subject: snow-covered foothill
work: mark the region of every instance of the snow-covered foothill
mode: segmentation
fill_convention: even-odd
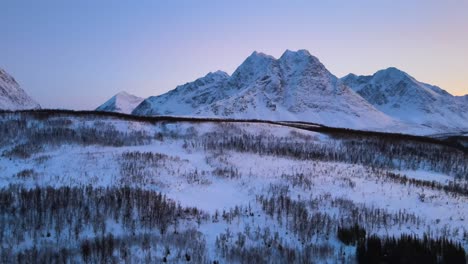
[[[96,107],[96,111],[118,112],[119,113],[130,114],[144,99],[128,93],[124,91],[122,91],[115,95],[103,104],[97,108]]]

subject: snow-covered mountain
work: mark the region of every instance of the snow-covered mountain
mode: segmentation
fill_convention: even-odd
[[[468,129],[468,103],[467,97],[455,97],[439,87],[420,82],[406,73],[398,69],[392,67],[384,70],[380,70],[371,76],[357,76],[351,73],[341,79],[344,83],[363,97],[376,108],[389,116],[402,121],[429,127],[437,130],[444,131],[456,129]]]
[[[96,111],[118,112],[121,113],[129,114],[145,99],[126,93],[128,92],[123,91],[115,95],[103,104],[97,108],[96,107]]]
[[[340,79],[330,73],[320,61],[306,50],[292,51],[287,50],[279,59],[256,51],[242,63],[231,76],[221,71],[209,74],[192,82],[180,86],[162,95],[149,97],[136,107],[132,113],[138,115],[179,115],[297,121],[307,121],[337,127],[418,134],[429,134],[468,130],[468,96],[454,96],[439,87],[420,82],[406,73],[395,68],[390,68],[379,71],[371,76],[359,76],[350,74]]]
[[[31,98],[26,93],[19,85],[14,78],[1,68],[0,70],[0,109],[5,110],[14,110],[35,109],[39,109],[40,105]]]
[[[398,122],[382,113],[353,91],[344,85],[337,77],[330,73],[320,61],[305,50],[294,52],[288,50],[278,59],[262,53],[255,52],[242,63],[231,76],[223,72],[210,73],[204,77],[181,86],[163,95],[150,97],[141,103],[132,113],[139,115],[184,115],[211,116],[235,118],[245,118],[315,122],[331,126],[365,129],[378,129],[399,126]]]

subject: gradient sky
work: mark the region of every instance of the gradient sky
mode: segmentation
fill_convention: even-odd
[[[355,0],[301,1],[297,0],[267,1],[238,0],[234,1],[208,0],[199,1],[155,0],[142,1],[92,0],[69,1],[65,0],[7,0],[0,3],[0,67],[13,75],[26,91],[45,108],[93,109],[118,92],[124,90],[142,97],[160,94],[202,76],[211,71],[222,70],[231,74],[254,49],[278,57],[287,49],[306,49],[319,58],[331,72],[340,77],[348,73],[371,74],[380,69],[392,66],[400,68],[421,81],[437,85],[456,95],[468,94],[468,1],[462,0]]]

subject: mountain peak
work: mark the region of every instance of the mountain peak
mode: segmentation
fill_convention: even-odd
[[[273,56],[265,54],[266,53],[255,51],[252,52],[252,53],[247,59],[251,58],[254,59],[258,58],[263,59],[276,59]]]
[[[220,70],[214,72],[210,72],[204,76],[206,77],[204,78],[228,78],[229,76],[230,75],[225,72]]]
[[[267,64],[277,60],[273,57],[273,56],[265,54],[265,53],[254,51],[251,55],[247,57],[240,67],[245,64],[254,64],[252,65]]]
[[[97,108],[96,107],[96,111],[100,111],[117,112],[129,114],[141,103],[144,99],[134,95],[130,94],[125,91],[121,91],[115,95],[103,104]]]
[[[341,78],[343,80],[355,80],[359,78],[359,76],[353,73],[350,73],[346,75]]]
[[[389,67],[389,68],[377,71],[373,76],[378,78],[381,77],[386,77],[394,79],[411,78],[412,78],[410,75],[403,71],[395,67]]]
[[[305,57],[313,57],[308,50],[304,49],[299,49],[301,50],[294,51],[287,49],[283,54],[281,57],[288,56]]]
[[[251,83],[258,79],[271,74],[275,71],[275,65],[277,64],[277,60],[272,56],[262,53],[255,51],[235,70],[229,81],[231,86],[234,87],[239,88],[248,83]]]
[[[319,59],[312,55],[311,55],[309,51],[304,49],[301,49],[296,51],[286,50],[280,58],[279,60],[283,62],[285,62],[289,64],[298,64],[305,63],[319,66],[320,68],[324,68],[323,64],[319,61]]]
[[[125,91],[121,91],[114,96],[116,97],[128,97],[135,96],[128,93]]]

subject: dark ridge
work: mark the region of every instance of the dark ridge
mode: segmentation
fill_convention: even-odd
[[[122,120],[143,122],[154,123],[166,121],[173,122],[190,122],[194,123],[201,122],[219,122],[242,123],[256,123],[271,124],[281,126],[293,126],[291,125],[286,125],[281,122],[267,120],[249,119],[235,119],[219,118],[197,117],[171,116],[144,116],[102,111],[91,111],[51,109],[41,109],[37,110],[20,110],[16,111],[0,110],[0,114],[11,114],[20,113],[29,114],[39,119],[43,119],[55,116],[64,116],[87,117],[104,117],[117,118]],[[306,124],[317,126],[321,126],[320,124],[310,123]]]
[[[193,123],[212,122],[247,123],[269,124],[290,127],[305,130],[323,133],[340,138],[370,138],[368,137],[387,140],[393,143],[417,142],[422,143],[426,143],[444,146],[459,150],[467,154],[468,148],[461,144],[459,140],[443,139],[444,140],[423,136],[411,135],[407,134],[382,132],[359,130],[344,128],[329,127],[319,124],[300,121],[276,121],[252,119],[239,119],[217,118],[190,117],[174,116],[143,116],[126,114],[113,112],[97,111],[82,111],[68,110],[46,109],[40,109],[36,110],[25,110],[13,111],[1,110],[0,115],[19,113],[29,114],[38,119],[44,119],[55,116],[97,117],[107,117],[130,121],[146,122],[150,123],[167,122],[189,122]]]
[[[459,141],[448,140],[441,140],[433,138],[426,136],[421,136],[405,134],[398,133],[378,132],[374,131],[356,130],[344,128],[338,128],[322,126],[313,128],[309,127],[303,127],[303,129],[330,134],[338,137],[349,138],[350,136],[359,137],[370,137],[382,139],[392,141],[395,143],[402,143],[408,141],[433,144],[445,146],[452,148],[458,149],[468,155],[468,147],[463,146]]]

